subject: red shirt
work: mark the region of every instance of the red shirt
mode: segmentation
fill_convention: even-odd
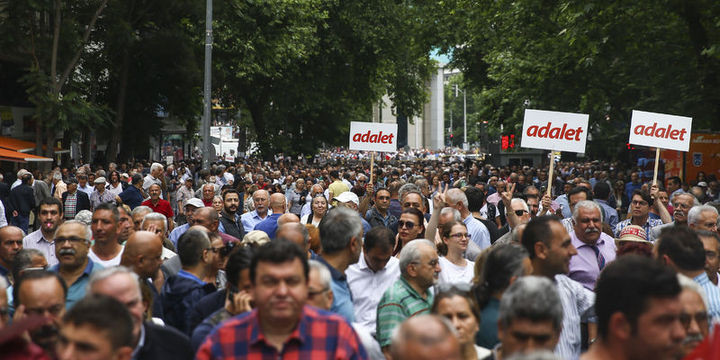
[[[296,328],[284,344],[281,353],[268,343],[260,327],[257,310],[242,314],[224,322],[220,325],[208,336],[196,355],[196,360],[223,359],[245,359],[249,360],[278,359],[298,360],[303,359],[362,360],[367,359],[367,354],[357,335],[349,324],[339,315],[305,305],[300,320]]]
[[[202,199],[203,203],[205,207],[212,207],[213,205],[213,200],[211,199],[206,201],[205,199]]]
[[[171,206],[168,200],[159,199],[157,205],[153,205],[151,200],[149,199],[140,204],[149,207],[155,212],[160,213],[164,215],[169,219],[175,217]]]

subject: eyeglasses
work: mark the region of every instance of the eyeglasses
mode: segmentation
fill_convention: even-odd
[[[526,210],[516,210],[514,211],[517,216],[521,216],[529,212]]]
[[[467,233],[458,233],[454,234],[451,234],[448,236],[459,240],[460,239],[464,238],[469,239],[471,239],[471,234]]]
[[[634,206],[648,206],[648,202],[644,201],[640,201],[634,200],[630,203]]]
[[[317,295],[319,295],[328,291],[329,289],[330,288],[326,287],[319,290],[315,290],[309,289],[308,294],[309,297],[313,297]]]
[[[426,264],[433,268],[437,266],[439,262],[439,260],[438,259],[435,259],[431,260]],[[415,262],[411,262],[411,264],[421,264],[420,262],[414,261]]]
[[[708,312],[698,312],[694,314],[682,313],[680,314],[679,319],[681,323],[686,329],[690,327],[693,317],[699,327],[707,327],[708,321]]]
[[[401,220],[399,221],[398,222],[398,228],[406,228],[409,230],[413,229],[416,225],[415,223],[408,221]]]
[[[56,244],[61,245],[68,241],[72,244],[87,242],[88,240],[84,238],[73,236],[71,237],[57,237],[53,240]]]

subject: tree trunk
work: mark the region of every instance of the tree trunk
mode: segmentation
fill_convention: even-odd
[[[111,162],[116,161],[118,153],[118,145],[122,136],[126,98],[126,94],[129,66],[129,51],[126,49],[123,54],[120,77],[120,81],[116,104],[114,124],[114,129],[111,134],[111,136],[106,153],[106,161]]]

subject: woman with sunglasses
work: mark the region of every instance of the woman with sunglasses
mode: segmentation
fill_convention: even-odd
[[[327,200],[323,194],[319,193],[313,197],[311,204],[311,213],[304,215],[301,219],[301,224],[311,224],[317,227],[327,212],[328,208],[328,204]]]
[[[442,270],[439,275],[438,283],[443,284],[460,283],[471,284],[474,273],[474,262],[465,259],[464,254],[471,239],[466,226],[463,222],[451,221],[442,226],[441,231],[441,238],[447,249],[447,253],[439,258],[439,263]]]
[[[398,221],[398,237],[393,255],[397,255],[405,244],[406,244],[410,241],[420,238],[424,238],[424,233],[425,229],[424,224],[424,217],[422,212],[415,208],[410,207],[402,211],[401,215]]]
[[[475,344],[475,336],[479,329],[480,317],[479,310],[475,301],[469,290],[470,288],[469,284],[465,286],[459,284],[447,285],[439,286],[439,290],[435,297],[431,312],[444,317],[450,321],[457,331],[457,336],[460,344],[462,359],[467,360],[471,360],[484,359],[490,355],[491,351]]]

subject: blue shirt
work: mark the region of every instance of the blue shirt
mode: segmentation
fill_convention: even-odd
[[[486,226],[476,219],[470,213],[463,221],[467,228],[467,230],[471,237],[470,241],[471,240],[483,250],[491,246],[490,237],[489,231]]]
[[[265,218],[261,218],[258,214],[256,209],[251,212],[246,213],[241,216],[241,222],[243,226],[245,233],[247,233],[254,230],[257,225],[261,222],[268,218],[267,214]],[[268,209],[268,214],[272,214],[271,213]]]
[[[66,300],[66,309],[70,309],[74,304],[85,296],[87,284],[88,284],[90,276],[94,273],[103,269],[103,266],[94,262],[88,258],[88,262],[83,272],[77,280],[72,284],[68,288]],[[50,268],[50,271],[58,273],[60,264],[58,264]]]
[[[334,296],[333,303],[330,310],[331,311],[344,317],[350,323],[354,322],[354,310],[352,296],[347,280],[346,275],[333,267],[333,266],[326,262],[322,256],[318,256],[316,260],[324,264],[329,269],[332,278],[331,287]]]
[[[143,201],[143,197],[141,191],[132,185],[118,195],[124,204],[126,204],[132,209],[138,206],[140,206]]]
[[[190,224],[186,223],[172,230],[169,236],[169,239],[174,245],[177,249],[177,242],[180,237],[189,229],[189,225]]]
[[[711,324],[719,320],[720,320],[720,289],[709,280],[707,273],[703,271],[701,274],[692,279],[701,286],[704,290],[706,295],[707,301],[708,313],[711,319]]]
[[[277,220],[282,214],[278,213],[276,214],[272,214],[266,217],[266,219],[255,225],[255,230],[259,230],[264,231],[268,235],[270,239],[275,239],[275,234],[278,227]]]
[[[607,204],[609,203],[605,200],[599,199],[594,200],[598,205],[602,207],[605,217],[602,221],[610,225],[611,230],[612,228],[613,230],[619,221],[619,217],[617,211]]]

